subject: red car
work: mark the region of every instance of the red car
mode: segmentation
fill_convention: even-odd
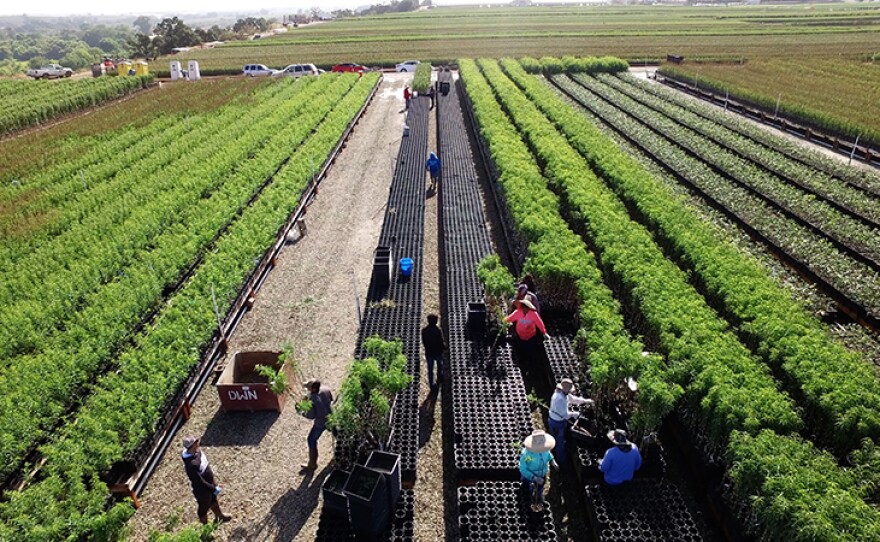
[[[337,64],[332,67],[332,72],[351,72],[363,74],[366,69],[364,66],[352,63],[343,63],[341,64]]]

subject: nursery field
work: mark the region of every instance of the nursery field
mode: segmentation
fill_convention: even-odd
[[[307,61],[326,67],[342,60],[373,66],[392,66],[406,57],[442,64],[454,62],[457,58],[585,55],[615,55],[635,62],[645,59],[664,59],[668,53],[694,57],[735,58],[855,58],[880,51],[880,11],[874,5],[836,4],[808,6],[754,6],[701,8],[679,7],[645,7],[465,8],[443,8],[402,14],[346,19],[292,29],[283,35],[245,42],[236,42],[212,49],[189,51],[186,57],[198,60],[204,73],[238,72],[245,63],[256,62],[279,68],[292,62]]]
[[[809,62],[802,62],[788,58],[750,60],[744,64],[688,64],[664,67],[660,72],[721,94],[729,93],[732,99],[757,106],[772,113],[779,99],[779,113],[797,122],[824,131],[843,135],[851,140],[860,136],[860,141],[880,146],[880,75],[880,56],[872,62],[873,55],[865,59],[852,59],[848,60],[814,59]]]
[[[0,404],[2,478],[5,486],[25,480],[24,490],[5,493],[0,508],[0,540],[115,537],[133,511],[129,503],[106,508],[107,484],[100,478],[117,462],[134,460],[141,455],[181,386],[192,373],[217,326],[213,309],[226,312],[259,260],[296,207],[317,166],[327,158],[380,77],[330,74],[316,78],[265,81],[221,80],[182,84],[150,91],[129,101],[94,112],[82,123],[66,123],[0,145],[61,143],[43,159],[43,169],[13,159],[3,165],[4,175],[15,177],[3,186],[0,288],[3,301],[0,379],[8,390]],[[35,458],[45,464],[34,480],[26,478]],[[260,118],[260,123],[238,122],[244,118]]]
[[[69,113],[115,99],[145,87],[153,80],[153,76],[139,77],[106,77],[98,79],[80,80],[42,81],[0,80],[0,136],[31,125],[43,123],[65,113]]]
[[[848,169],[746,125],[619,72],[626,68],[606,60],[567,65],[526,60],[461,60],[461,73],[484,144],[494,163],[514,227],[528,246],[525,267],[543,283],[542,299],[576,303],[585,348],[582,368],[597,404],[630,375],[638,375],[639,389],[628,427],[639,435],[650,431],[675,410],[706,463],[724,467],[731,482],[725,497],[755,538],[844,540],[880,538],[880,517],[875,508],[873,441],[880,437],[880,377],[869,355],[844,348],[770,273],[704,223],[687,204],[595,125],[611,128],[704,198],[729,211],[730,218],[768,247],[853,295],[852,304],[869,317],[878,315],[875,249],[832,233],[834,223],[871,244],[880,236],[873,215],[880,176]],[[543,80],[525,71],[558,73]],[[809,262],[825,253],[825,264]],[[642,356],[643,348],[663,356]],[[854,198],[843,202],[843,190]]]

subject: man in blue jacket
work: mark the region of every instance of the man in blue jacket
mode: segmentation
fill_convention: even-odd
[[[426,162],[426,169],[429,171],[431,179],[431,188],[435,187],[438,180],[439,180],[441,168],[441,162],[438,156],[433,152],[431,152]]]
[[[636,445],[628,441],[626,432],[618,428],[606,434],[615,446],[608,449],[600,463],[599,469],[604,473],[605,482],[611,485],[618,485],[633,479],[634,472],[641,467],[642,459]]]

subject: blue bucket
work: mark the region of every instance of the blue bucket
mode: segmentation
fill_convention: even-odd
[[[407,277],[411,276],[413,269],[414,262],[411,258],[406,257],[401,259],[399,263],[400,273],[402,276]]]

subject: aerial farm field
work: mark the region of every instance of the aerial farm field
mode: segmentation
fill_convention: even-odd
[[[0,541],[498,540],[585,541],[880,540],[880,173],[657,83],[621,59],[662,58],[671,52],[725,63],[681,64],[683,70],[755,93],[778,95],[840,122],[876,129],[876,67],[863,59],[880,48],[880,11],[868,3],[785,7],[448,9],[310,25],[282,36],[191,53],[207,73],[237,70],[250,61],[280,67],[292,62],[389,64],[420,58],[419,83],[434,82],[435,97],[402,98],[411,73],[324,74],[317,77],[253,79],[227,75],[152,85],[117,100],[44,81],[16,87],[0,117],[0,233]],[[522,440],[537,429],[550,430],[549,397],[565,377],[594,405],[580,405],[542,493],[530,494],[519,481]],[[222,489],[218,501],[231,520],[201,525],[181,460],[181,438],[197,434]],[[547,331],[532,355],[501,322],[520,276],[532,275]],[[318,441],[317,468],[302,470],[311,423],[301,382],[316,377],[335,394],[329,430]],[[599,468],[612,429],[625,429],[644,459],[633,480],[610,488]],[[420,332],[430,313],[439,314],[446,347],[436,387],[429,384]],[[251,372],[237,353],[278,356],[277,371]],[[438,183],[428,181],[425,161],[431,151],[443,161]],[[428,59],[453,67],[427,70]]]
[[[450,9],[441,7],[430,11],[350,19],[292,29],[285,34],[253,41],[231,43],[217,48],[188,52],[206,70],[239,70],[245,62],[259,62],[278,68],[303,58],[320,66],[329,66],[341,58],[367,65],[389,66],[409,57],[440,64],[454,62],[457,58],[586,55],[615,55],[635,63],[645,59],[664,59],[668,53],[688,57],[745,58],[855,58],[880,51],[880,9],[870,4],[822,4],[814,5],[691,8],[683,7],[591,7]]]

